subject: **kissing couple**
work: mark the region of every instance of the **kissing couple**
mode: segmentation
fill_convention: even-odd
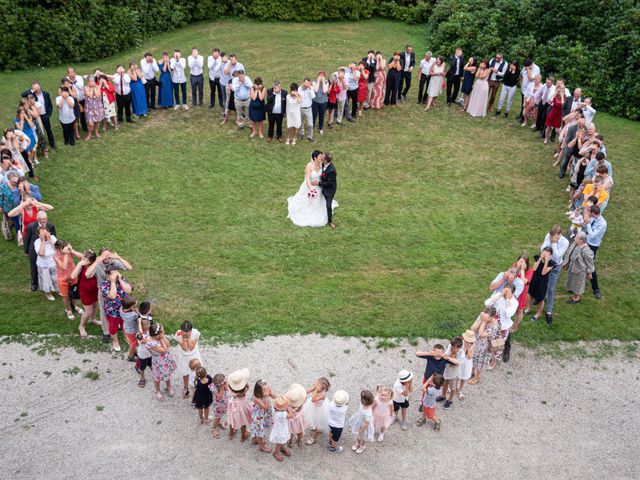
[[[288,198],[288,216],[294,225],[302,227],[321,227],[326,225],[333,229],[337,228],[332,219],[333,209],[338,208],[338,203],[334,199],[337,187],[337,173],[333,161],[332,153],[324,153],[316,149],[311,155],[311,160],[306,164],[304,181],[295,195]]]

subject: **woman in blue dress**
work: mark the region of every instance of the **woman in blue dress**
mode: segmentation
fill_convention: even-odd
[[[263,85],[262,80],[259,76],[254,79],[254,84],[251,90],[250,95],[251,100],[249,106],[249,117],[252,123],[252,132],[249,138],[253,138],[257,133],[262,140],[263,137],[263,125],[266,118],[265,109],[265,104],[266,90]]]
[[[160,70],[160,75],[159,80],[160,82],[158,100],[158,104],[165,109],[172,108],[174,104],[173,101],[173,97],[171,77],[171,72],[169,66],[169,57],[167,52],[163,52],[162,61],[157,64]]]
[[[464,106],[460,108],[461,112],[465,111],[468,106],[469,101],[471,92],[473,88],[473,85],[477,68],[476,61],[475,57],[470,57],[464,67],[464,71],[463,82],[461,88],[461,90],[464,96]]]
[[[145,88],[143,82],[143,75],[141,70],[135,62],[131,62],[130,67],[128,72],[130,76],[131,80],[130,86],[132,94],[132,108],[133,114],[139,117],[142,116],[146,116],[149,110],[146,95]]]

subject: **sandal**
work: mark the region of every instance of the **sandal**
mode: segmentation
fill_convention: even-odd
[[[141,379],[140,379],[137,385],[141,388],[144,388],[146,384],[146,380],[143,378]]]
[[[280,453],[275,453],[274,451],[273,455],[276,460],[280,462],[283,462],[284,458],[283,457]]]
[[[479,381],[479,377],[472,377],[468,382],[468,384],[473,385],[477,384]]]
[[[79,330],[81,338],[85,338],[89,335],[88,334],[85,328],[81,326],[80,325]]]
[[[315,439],[309,439],[305,441],[305,444],[308,445],[312,445],[316,443],[318,441]]]
[[[70,310],[65,310],[67,318],[72,321],[76,319],[75,318],[72,311]]]
[[[426,419],[424,418],[420,418],[420,419],[416,421],[416,425],[418,426],[422,426],[423,425],[426,423]]]
[[[434,426],[434,431],[440,431],[441,427],[441,422],[439,421],[440,422],[436,422]]]
[[[164,396],[163,395],[160,391],[156,391],[156,398],[160,401],[164,400]]]
[[[283,447],[282,450],[282,452],[285,456],[290,457],[291,455],[291,451],[285,447]]]
[[[217,427],[212,429],[212,434],[214,438],[218,438],[220,437],[220,433]]]
[[[184,388],[183,391],[183,398],[185,398],[185,399],[189,397],[189,390],[188,388]]]
[[[272,453],[272,449],[270,449],[265,447],[261,447],[260,446],[259,451],[261,451],[265,453]]]
[[[459,392],[458,395],[459,398],[462,402],[465,398],[465,397],[463,393],[464,392]]]
[[[173,397],[174,395],[175,394],[173,389],[172,388],[168,388],[167,391],[167,393],[169,397]]]

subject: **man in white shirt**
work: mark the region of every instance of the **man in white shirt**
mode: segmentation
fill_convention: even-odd
[[[427,51],[424,58],[420,63],[420,76],[418,98],[418,104],[426,104],[428,97],[427,92],[428,86],[430,79],[430,71],[432,67],[436,60],[432,56],[432,51]]]
[[[192,106],[195,107],[196,105],[203,106],[203,71],[204,59],[198,52],[197,48],[193,46],[191,54],[188,58],[188,64],[190,71],[190,79],[192,95]]]
[[[219,48],[214,48],[211,55],[207,58],[207,64],[209,71],[209,83],[211,91],[210,96],[210,108],[214,108],[216,97],[216,92],[218,95],[218,102],[222,110],[224,107],[224,99],[221,82],[222,68],[222,60]]]
[[[151,52],[146,52],[143,59],[141,59],[140,64],[142,73],[145,80],[145,90],[148,104],[151,109],[156,109],[155,103],[156,99],[156,88],[157,86],[156,73],[159,73],[159,68],[156,60],[153,56]]]
[[[522,106],[521,111],[519,117],[519,121],[522,122],[524,121],[524,107],[525,101],[524,92],[526,92],[528,87],[530,83],[532,83],[537,75],[540,75],[540,69],[530,58],[525,60],[524,65],[521,71],[521,94]]]
[[[239,129],[242,129],[248,121],[248,108],[250,100],[250,91],[253,86],[252,80],[245,74],[244,70],[241,69],[236,71],[232,83],[232,89],[234,93],[234,99],[236,111],[237,123]]]
[[[62,127],[65,145],[75,145],[75,134],[74,123],[76,119],[75,117],[74,108],[75,103],[73,98],[69,93],[69,89],[66,87],[62,87],[60,96],[56,97],[56,104],[58,109],[60,122]]]
[[[314,128],[313,125],[312,102],[315,97],[315,93],[313,89],[309,78],[305,78],[302,85],[298,88],[298,92],[301,98],[301,107],[302,121],[299,133],[300,138],[304,138],[305,126],[305,122],[307,125],[307,137],[310,142],[315,142],[313,135]]]
[[[564,255],[569,246],[569,240],[562,235],[562,228],[558,225],[554,225],[546,235],[540,248],[541,252],[547,247],[552,247],[552,253],[551,259],[555,262],[555,266],[548,275],[546,303],[546,319],[547,324],[551,325],[553,320],[553,312],[555,291],[560,275]]]
[[[544,134],[546,117],[548,113],[549,103],[554,97],[556,88],[554,84],[554,78],[550,76],[546,80],[540,89],[535,93],[534,97],[537,107],[536,130],[541,132],[541,137],[544,138]]]
[[[492,113],[496,95],[502,83],[503,78],[508,68],[508,62],[504,59],[504,55],[501,53],[496,53],[495,57],[490,60],[489,65],[491,72],[488,83],[489,85],[489,96],[488,111]]]
[[[114,74],[111,80],[114,85],[115,89],[117,109],[117,115],[118,123],[122,123],[123,119],[123,108],[126,116],[126,121],[129,123],[133,123],[131,115],[131,109],[132,97],[130,85],[131,79],[128,73],[126,73],[123,65],[118,65],[115,76]]]
[[[75,87],[77,94],[77,99],[78,103],[81,107],[82,111],[84,111],[85,102],[84,85],[84,80],[82,76],[77,76],[73,67],[69,67],[67,70],[67,78],[72,86]],[[81,127],[83,131],[87,132],[87,126],[85,116],[80,113],[79,118]]]
[[[169,63],[169,67],[171,71],[171,77],[175,103],[174,110],[178,110],[182,104],[182,109],[188,110],[186,95],[187,90],[186,85],[186,76],[185,72],[186,62],[184,58],[181,58],[181,51],[177,48]],[[182,103],[180,101],[180,91],[182,94]]]

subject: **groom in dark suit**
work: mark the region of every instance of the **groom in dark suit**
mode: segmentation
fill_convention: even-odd
[[[313,160],[322,154],[324,160],[321,178],[317,185],[322,188],[322,192],[325,198],[328,218],[328,226],[335,230],[336,226],[332,221],[332,204],[337,187],[337,173],[332,161],[332,154],[330,153],[323,154],[322,152],[315,150],[312,155]]]
[[[463,56],[461,48],[456,48],[454,56],[449,59],[449,68],[447,69],[446,76],[447,81],[446,86],[447,106],[456,102],[460,86],[461,79],[464,73],[465,60]]]

